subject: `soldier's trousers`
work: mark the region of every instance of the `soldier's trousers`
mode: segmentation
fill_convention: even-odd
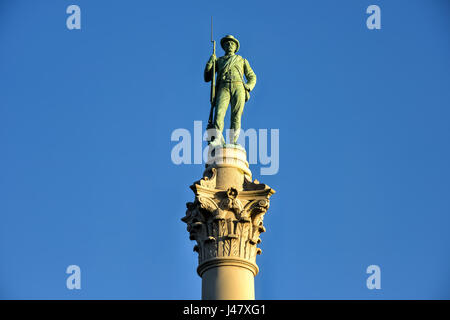
[[[241,118],[245,103],[245,90],[242,82],[230,82],[220,83],[217,89],[215,110],[214,125],[217,130],[222,134],[224,127],[224,120],[229,104],[231,104],[231,123],[230,127],[231,131],[230,136],[231,143],[236,143],[239,136],[241,125]],[[223,136],[221,138],[223,142]]]

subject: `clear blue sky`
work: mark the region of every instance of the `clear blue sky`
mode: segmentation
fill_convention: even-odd
[[[210,54],[210,15],[214,15],[216,41],[226,34],[234,34],[241,42],[240,54],[248,59],[259,79],[243,117],[243,128],[272,128],[280,130],[280,169],[277,175],[259,176],[259,164],[251,167],[256,178],[276,189],[264,222],[268,232],[262,235],[262,254],[257,260],[261,271],[255,280],[257,299],[412,299],[450,298],[450,3],[444,0],[400,1],[327,0],[313,1],[103,1],[72,0],[34,1],[0,1],[0,299],[200,299],[201,279],[196,275],[197,257],[181,219],[185,212],[185,202],[194,200],[189,185],[201,177],[203,165],[174,165],[171,161],[171,132],[178,127],[193,130],[193,120],[207,120],[209,87],[202,79],[204,65]],[[67,290],[65,268],[73,263],[82,267],[82,290]],[[72,3],[82,7],[82,30],[66,29],[66,7]],[[380,5],[382,30],[367,30],[365,10],[371,4]],[[381,266],[381,290],[366,289],[366,267],[373,264]]]

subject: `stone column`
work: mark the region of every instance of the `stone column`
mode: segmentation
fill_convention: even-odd
[[[187,208],[186,216],[181,219],[187,224],[187,229],[190,234],[190,239],[197,242],[193,249],[198,253],[199,265],[196,271],[202,279],[202,300],[254,300],[254,277],[259,271],[256,262],[256,255],[261,253],[261,249],[256,246],[261,242],[259,235],[266,230],[263,225],[263,217],[269,207],[269,197],[276,192],[266,185],[252,179],[252,175],[246,157],[246,152],[242,147],[235,145],[227,145],[223,147],[216,147],[212,153],[204,172],[202,179],[194,183],[191,187],[195,195],[195,200],[186,204]]]

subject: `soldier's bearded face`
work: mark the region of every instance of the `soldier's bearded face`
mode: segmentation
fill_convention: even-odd
[[[236,48],[236,43],[235,45],[234,41],[226,41],[224,47],[225,45],[226,52],[235,52]]]

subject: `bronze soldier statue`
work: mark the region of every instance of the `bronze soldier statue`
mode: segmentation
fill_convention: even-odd
[[[220,43],[225,52],[224,56],[217,58],[214,53],[210,58],[206,65],[204,72],[204,79],[206,83],[214,79],[213,69],[217,74],[216,92],[214,101],[213,101],[215,112],[213,125],[220,134],[220,143],[224,144],[225,142],[223,137],[224,119],[228,107],[231,102],[231,131],[230,142],[236,144],[239,136],[241,125],[241,118],[245,103],[250,97],[249,91],[252,91],[256,83],[256,76],[250,66],[248,61],[236,53],[239,49],[240,45],[238,40],[230,34],[221,39]],[[244,80],[244,74],[247,81]]]

